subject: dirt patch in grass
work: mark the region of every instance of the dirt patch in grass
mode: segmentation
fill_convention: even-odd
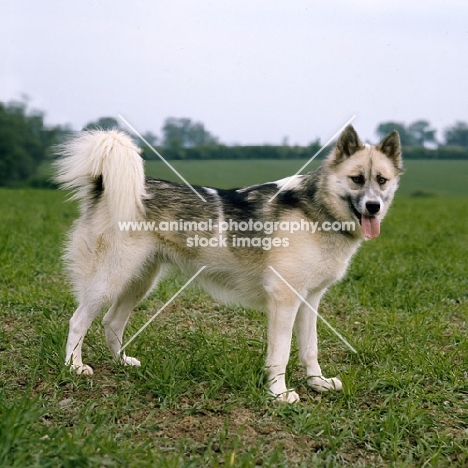
[[[145,419],[145,425],[153,426],[153,430],[145,433],[144,438],[154,438],[155,443],[160,446],[172,447],[176,444],[184,441],[198,452],[207,450],[215,453],[231,451],[246,451],[259,449],[259,453],[265,455],[280,449],[290,462],[305,460],[310,454],[323,450],[327,445],[327,441],[320,439],[316,440],[307,436],[296,436],[291,434],[287,427],[269,416],[266,409],[259,412],[250,410],[246,408],[232,408],[229,412],[203,409],[195,411],[187,410],[163,409],[154,413],[149,417],[143,412],[137,419]]]

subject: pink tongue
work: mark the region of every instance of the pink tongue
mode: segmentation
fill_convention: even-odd
[[[366,238],[371,239],[378,237],[380,233],[380,223],[377,217],[370,217],[362,214],[361,225]]]

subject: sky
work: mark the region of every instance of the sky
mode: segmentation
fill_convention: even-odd
[[[442,139],[444,129],[458,121],[468,121],[468,3],[464,0],[426,1],[331,0],[324,2],[309,0],[138,0],[62,1],[0,0],[0,101],[18,100],[26,94],[32,107],[44,111],[48,125],[69,124],[75,130],[100,117],[121,115],[141,133],[151,131],[160,137],[164,119],[186,117],[204,124],[206,129],[226,144],[277,144],[306,145],[319,138],[323,144],[354,116],[353,124],[364,141],[377,142],[376,127],[380,122],[395,121],[408,124],[419,119],[429,120]]]

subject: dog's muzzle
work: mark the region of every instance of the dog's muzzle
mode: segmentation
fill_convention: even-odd
[[[378,237],[380,233],[380,221],[376,216],[381,209],[381,205],[379,201],[367,201],[365,204],[365,212],[361,213],[354,205],[350,198],[348,201],[350,208],[353,213],[357,218],[360,224],[364,234],[366,238],[371,239]]]

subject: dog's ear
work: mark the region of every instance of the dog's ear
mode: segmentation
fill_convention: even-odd
[[[377,147],[377,149],[383,153],[392,161],[394,165],[398,170],[402,171],[403,167],[402,167],[401,144],[399,135],[397,131],[393,131],[385,137]]]
[[[334,159],[337,164],[351,156],[358,151],[364,147],[358,136],[353,126],[349,124],[341,134],[338,140],[335,150],[334,155]]]

